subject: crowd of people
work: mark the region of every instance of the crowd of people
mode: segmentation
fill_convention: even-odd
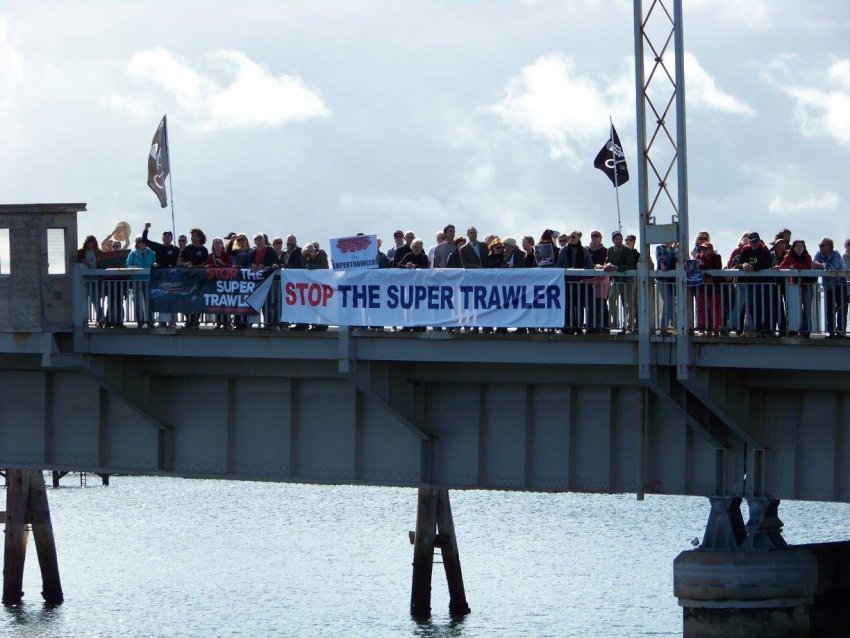
[[[642,256],[635,247],[637,236],[614,231],[607,247],[600,230],[592,230],[586,244],[579,229],[562,234],[548,228],[537,238],[488,235],[481,240],[474,226],[460,236],[452,223],[437,232],[431,248],[412,231],[395,230],[392,245],[384,252],[379,238],[377,258],[379,268],[519,268],[542,267],[600,272],[567,279],[563,332],[568,334],[621,332],[627,334],[637,331],[636,279],[615,276],[635,270],[645,260],[650,269],[661,273],[674,271],[681,260],[688,260],[702,271],[734,270],[749,272],[776,270],[837,271],[822,278],[824,327],[829,338],[846,338],[850,260],[850,238],[844,242],[844,253],[839,253],[830,237],[822,237],[812,256],[804,240],[793,238],[790,229],[783,229],[768,243],[756,232],[746,231],[726,261],[715,249],[708,231],[699,231],[688,254],[674,242],[656,246],[655,255]],[[206,234],[197,227],[178,237],[175,246],[172,231],[163,231],[160,243],[149,238],[149,222],[132,247],[108,236],[101,245],[93,235],[87,237],[78,253],[78,261],[92,268],[122,267],[138,269],[184,267],[189,268],[326,269],[331,266],[326,252],[315,241],[300,245],[294,235],[270,239],[265,233],[257,232],[249,243],[249,234],[233,232],[213,238],[208,249]],[[811,335],[815,277],[801,272],[799,277],[782,279],[705,275],[702,283],[694,292],[694,329],[697,334],[711,336],[733,333],[746,336],[793,335],[804,337]],[[658,297],[650,312],[652,326],[661,333],[673,332],[677,299],[673,282],[662,275],[653,281]],[[111,302],[96,308],[98,326],[123,326],[123,312]],[[248,326],[248,317],[216,317],[216,327],[243,329]],[[153,324],[144,303],[136,302],[136,320],[140,326]],[[159,326],[176,327],[177,317],[159,313]],[[188,328],[199,327],[199,316],[188,315],[183,325]],[[143,275],[130,275],[137,300]],[[293,329],[307,329],[306,325],[281,325]]]

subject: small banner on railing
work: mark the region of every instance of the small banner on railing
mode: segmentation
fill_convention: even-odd
[[[697,260],[685,260],[686,284],[688,286],[700,286],[704,284],[704,271],[700,269],[700,262]]]
[[[378,250],[377,235],[359,235],[350,237],[334,238],[330,240],[332,266],[334,270],[373,269],[378,268],[377,256]]]
[[[564,308],[565,286],[563,269],[436,270],[412,270],[386,269],[363,271],[297,270],[281,270],[282,321],[308,324],[369,326],[510,327],[561,327],[564,323]]]
[[[195,314],[255,314],[255,310],[249,302],[249,298],[267,277],[263,271],[254,272],[246,268],[153,268],[150,274],[150,297],[151,309],[156,312]],[[268,272],[272,277],[273,271]]]

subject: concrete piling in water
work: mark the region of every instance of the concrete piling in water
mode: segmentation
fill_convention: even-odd
[[[431,614],[431,586],[435,548],[439,547],[441,551],[450,595],[449,611],[452,616],[464,615],[470,612],[465,595],[458,549],[448,494],[448,490],[420,487],[418,493],[417,519],[415,532],[410,536],[414,547],[413,572],[411,593],[410,612],[414,618],[428,618]]]
[[[705,535],[707,540],[718,541],[681,554],[674,560],[674,591],[683,610],[683,637],[688,638],[714,638],[738,636],[748,638],[773,638],[778,636],[799,638],[850,636],[850,608],[846,603],[850,596],[850,542],[824,543],[788,546],[781,535],[782,523],[778,516],[779,500],[766,498],[748,499],[751,520],[746,525],[747,536],[739,539],[740,526],[736,516],[728,517],[727,512],[739,512],[740,499],[713,499],[709,527],[719,527],[725,533]]]
[[[20,603],[24,594],[22,588],[25,558],[29,535],[28,524],[32,527],[43,583],[42,596],[47,603],[54,604],[62,603],[64,599],[60,580],[56,550],[44,479],[41,471],[9,469],[6,500],[3,578],[3,591],[2,604],[15,605]]]

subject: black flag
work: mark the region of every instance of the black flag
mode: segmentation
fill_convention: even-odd
[[[629,180],[629,175],[624,155],[620,141],[615,129],[612,124],[611,129],[611,135],[594,160],[594,166],[604,172],[616,187],[621,185]]]
[[[167,129],[166,116],[164,116],[159,124],[152,141],[148,159],[148,176],[147,183],[159,199],[162,208],[168,206],[165,184],[165,180],[170,171],[167,137]]]

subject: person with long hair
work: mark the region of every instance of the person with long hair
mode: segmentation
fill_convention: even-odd
[[[208,255],[206,268],[230,268],[232,265],[232,259],[225,249],[223,239],[217,237],[212,240],[212,249]],[[229,329],[229,316],[225,314],[216,314],[216,329]]]
[[[90,235],[85,238],[81,248],[77,252],[77,262],[83,264],[89,269],[98,269],[98,263],[103,257],[103,253],[95,236]],[[104,318],[102,302],[103,298],[102,282],[97,279],[88,281],[89,291],[89,297],[91,304],[95,311],[96,327],[104,327]]]

